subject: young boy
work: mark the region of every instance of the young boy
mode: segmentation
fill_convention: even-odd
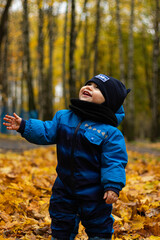
[[[99,74],[87,82],[80,90],[79,95],[79,99],[71,99],[70,110],[61,110],[56,113],[52,121],[48,121],[44,122],[39,120],[29,119],[27,122],[14,113],[14,117],[8,115],[3,119],[9,123],[3,123],[10,130],[17,130],[25,138],[30,142],[37,144],[57,144],[57,156],[58,160],[57,171],[57,177],[53,187],[49,210],[52,221],[51,227],[52,231],[52,239],[72,239],[76,236],[78,223],[81,221],[86,230],[89,239],[103,239],[110,240],[113,233],[113,224],[114,220],[111,214],[112,210],[112,204],[117,201],[120,192],[125,185],[125,167],[127,163],[127,156],[124,138],[122,134],[117,127],[124,117],[124,111],[122,105],[129,91],[125,87],[120,81],[102,74]]]

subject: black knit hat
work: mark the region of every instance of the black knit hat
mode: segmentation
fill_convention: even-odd
[[[104,75],[105,74],[100,74],[96,76],[95,76],[84,84],[86,85],[90,82],[94,82],[98,87],[102,93],[105,99],[105,101],[103,104],[110,108],[115,114],[117,111],[123,103],[127,95],[130,91],[130,89],[126,89],[126,88],[123,83],[116,79],[112,77]]]

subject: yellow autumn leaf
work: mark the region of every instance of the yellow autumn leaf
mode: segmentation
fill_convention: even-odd
[[[160,237],[156,236],[151,236],[150,235],[149,240],[160,240]]]
[[[139,230],[144,228],[144,222],[140,220],[138,221],[134,221],[132,224],[132,230]]]

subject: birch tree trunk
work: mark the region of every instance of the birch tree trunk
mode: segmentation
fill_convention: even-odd
[[[100,22],[100,0],[97,0],[96,15],[96,25],[95,30],[94,45],[94,75],[95,75],[99,72],[97,72],[98,56],[98,44],[99,38]]]
[[[76,97],[76,77],[75,60],[75,56],[74,58],[75,52],[75,43],[76,37],[75,20],[75,14],[76,16],[75,9],[75,0],[72,0],[71,3],[71,21],[70,38],[70,50],[69,57],[70,61],[69,66],[69,88],[70,98],[72,98]]]
[[[119,0],[116,0],[116,18],[117,22],[118,34],[118,38],[119,54],[119,58],[120,74],[120,79],[125,85],[125,79],[124,75],[125,77],[124,70],[124,54],[123,45],[122,34],[121,25],[120,10],[119,4],[120,4]]]
[[[66,80],[67,82],[66,75],[66,52],[67,36],[67,30],[68,14],[68,2],[67,2],[65,14],[65,18],[64,22],[65,20],[64,24],[63,35],[64,42],[63,43],[63,56],[62,67],[62,71],[63,87],[63,92],[64,102],[65,108],[68,108],[67,90],[67,84]]]
[[[133,32],[134,16],[134,0],[131,0],[131,9],[130,22],[129,33],[128,58],[128,86],[131,90],[127,98],[128,105],[127,124],[127,130],[126,134],[129,141],[134,140],[135,132],[135,118],[134,99],[134,81],[133,72],[133,68],[134,46]]]
[[[31,115],[32,116],[33,111],[35,111],[36,110],[34,97],[33,88],[32,75],[30,59],[30,55],[29,40],[29,28],[28,11],[28,0],[24,0],[23,3],[23,10],[24,8],[23,15],[23,27],[24,33],[23,31],[24,47],[24,57],[25,71],[25,75],[28,91],[28,108]]]
[[[42,0],[38,0],[37,2],[38,8],[38,50],[38,85],[39,87],[38,92],[38,96],[39,114],[39,118],[42,119],[43,119],[44,111],[45,111],[44,102],[44,91],[43,87],[44,83],[44,44],[43,27],[44,16],[42,6],[43,2]]]
[[[158,100],[160,96],[158,96],[158,74],[159,66],[158,68],[159,50],[159,33],[160,35],[159,26],[160,22],[159,21],[160,12],[159,0],[155,0],[155,14],[154,31],[153,50],[153,63],[152,70],[153,68],[152,79],[152,123],[151,136],[151,140],[154,141],[158,138],[158,108],[159,104]]]

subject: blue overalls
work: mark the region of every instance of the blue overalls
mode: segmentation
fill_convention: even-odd
[[[22,136],[31,142],[42,145],[47,144],[57,144],[57,156],[58,162],[56,170],[58,175],[53,187],[49,210],[52,221],[51,226],[52,234],[53,238],[62,239],[74,239],[77,233],[78,225],[79,221],[81,221],[89,238],[99,237],[100,238],[111,239],[113,232],[113,224],[114,220],[111,214],[112,210],[112,204],[106,204],[103,198],[104,192],[108,190],[117,189],[121,191],[125,184],[125,167],[127,163],[127,156],[125,143],[123,135],[116,127],[92,121],[83,121],[75,114],[70,110],[62,110],[57,112],[52,121],[43,121],[31,119],[26,122],[25,130]],[[119,124],[124,116],[123,106],[121,107],[116,114]]]

